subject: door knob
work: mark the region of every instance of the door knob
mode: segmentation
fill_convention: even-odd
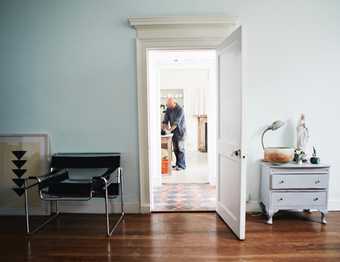
[[[241,149],[239,149],[234,151],[233,150],[233,155],[235,155],[237,157],[241,157]]]

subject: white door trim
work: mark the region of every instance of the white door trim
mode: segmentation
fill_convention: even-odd
[[[148,90],[147,67],[147,52],[151,49],[174,49],[178,50],[191,49],[215,49],[238,25],[237,19],[225,16],[209,16],[205,17],[132,17],[128,19],[131,26],[136,29],[136,55],[138,110],[138,126],[139,148],[139,172],[140,194],[140,213],[150,213],[150,192],[149,169],[149,152],[148,129]]]

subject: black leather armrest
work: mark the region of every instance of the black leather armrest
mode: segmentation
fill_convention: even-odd
[[[105,186],[105,182],[103,181],[106,181],[106,185],[108,186],[114,182],[115,178],[115,176],[113,174],[115,170],[110,168],[109,168],[100,176],[93,177],[94,187],[101,187]]]
[[[66,171],[63,169],[54,169],[54,170],[46,174],[39,176],[31,176],[27,177],[27,179],[31,180],[35,179],[34,180],[40,181],[49,177],[57,173],[58,173],[63,170]]]
[[[64,169],[60,170],[58,170],[54,172],[52,172],[44,176],[39,177],[41,178],[41,179],[38,184],[39,186],[39,190],[40,190],[47,187],[52,184],[61,182],[69,178],[68,173],[68,171]]]
[[[58,182],[62,181],[68,178],[68,174],[67,170],[64,169],[60,170],[54,170],[44,175],[38,176],[30,176],[26,178],[26,181],[31,180],[35,180],[38,182],[30,184],[27,183],[25,189],[29,189],[35,186],[39,185],[39,190],[48,186],[49,183]]]

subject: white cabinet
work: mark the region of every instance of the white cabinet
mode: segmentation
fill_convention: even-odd
[[[324,165],[302,164],[300,165],[292,163],[280,165],[275,165],[264,162],[261,165],[261,204],[264,211],[268,217],[267,223],[272,224],[273,215],[280,210],[287,210],[291,209],[298,210],[317,210],[321,212],[321,222],[326,224],[327,205],[329,173],[329,165]]]

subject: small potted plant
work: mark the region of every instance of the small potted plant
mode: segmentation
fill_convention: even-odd
[[[321,158],[317,157],[317,153],[315,148],[313,145],[313,153],[311,159],[310,157],[310,162],[313,164],[318,164],[320,163],[320,159]]]
[[[305,152],[303,150],[299,149],[295,149],[294,157],[294,161],[298,164],[303,164],[301,163],[306,162],[305,160],[306,156]]]

